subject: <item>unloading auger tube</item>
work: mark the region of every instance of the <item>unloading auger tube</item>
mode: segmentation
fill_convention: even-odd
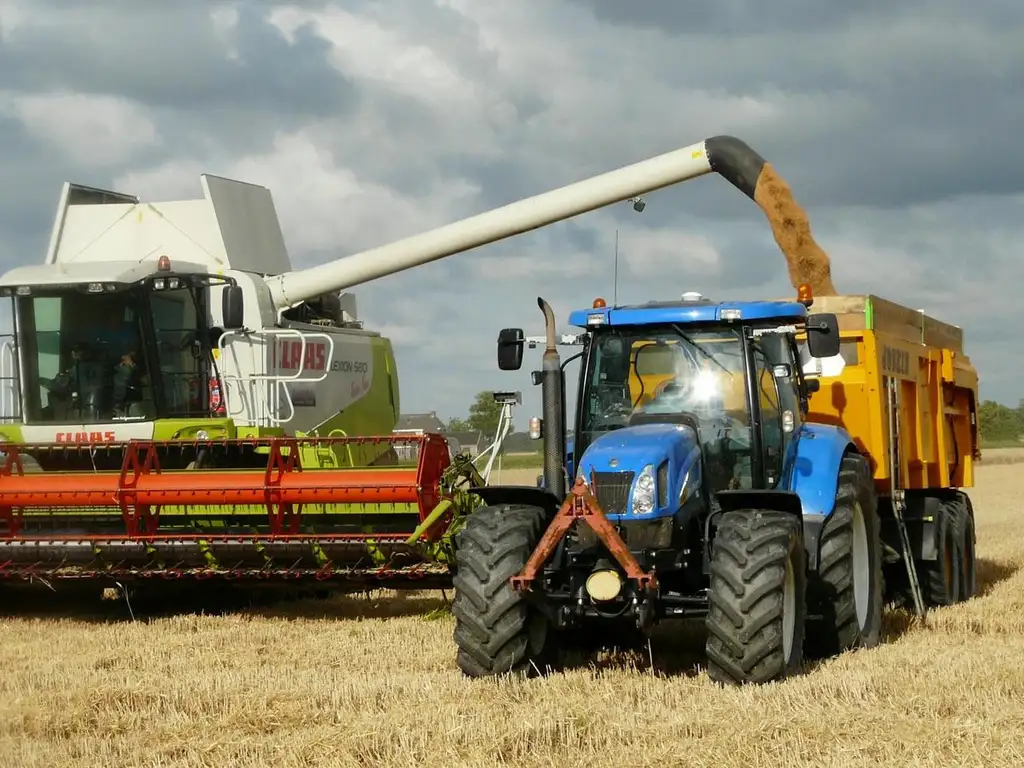
[[[722,176],[753,200],[766,160],[739,138],[721,135],[531,197],[413,236],[314,267],[268,278],[267,283],[273,302],[279,311],[329,291],[338,291],[541,227],[649,192],[715,172]]]

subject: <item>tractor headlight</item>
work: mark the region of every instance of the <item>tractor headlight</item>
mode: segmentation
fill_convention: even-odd
[[[632,500],[632,514],[645,514],[653,511],[655,495],[655,481],[653,465],[646,465],[635,482]]]

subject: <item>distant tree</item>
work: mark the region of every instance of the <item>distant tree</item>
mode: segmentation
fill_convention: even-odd
[[[445,428],[445,431],[450,434],[460,432],[466,432],[471,430],[469,423],[466,419],[454,417],[449,420]]]
[[[982,402],[979,411],[979,426],[982,438],[985,442],[1018,440],[1024,433],[1024,401],[1018,408],[1014,409],[994,401],[987,400]]]
[[[501,404],[495,402],[493,398],[493,391],[479,391],[475,397],[474,401],[469,410],[468,425],[471,430],[478,430],[488,439],[496,435],[501,415]]]

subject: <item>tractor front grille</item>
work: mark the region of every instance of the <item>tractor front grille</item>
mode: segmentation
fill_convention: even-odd
[[[621,471],[619,472],[593,472],[591,478],[591,487],[594,495],[605,513],[611,515],[625,514],[627,511],[630,488],[633,482],[635,473],[631,471]]]

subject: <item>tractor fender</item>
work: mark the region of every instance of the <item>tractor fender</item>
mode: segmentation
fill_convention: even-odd
[[[534,486],[510,486],[496,485],[475,487],[469,488],[469,492],[481,498],[487,506],[493,506],[506,504],[532,506],[543,508],[546,513],[553,516],[564,502],[546,489]]]
[[[820,535],[823,525],[834,510],[842,460],[849,451],[856,451],[856,446],[848,432],[840,426],[804,423],[794,437],[787,455],[780,487],[795,493],[801,503],[804,525],[804,536],[809,568],[817,569]]]

